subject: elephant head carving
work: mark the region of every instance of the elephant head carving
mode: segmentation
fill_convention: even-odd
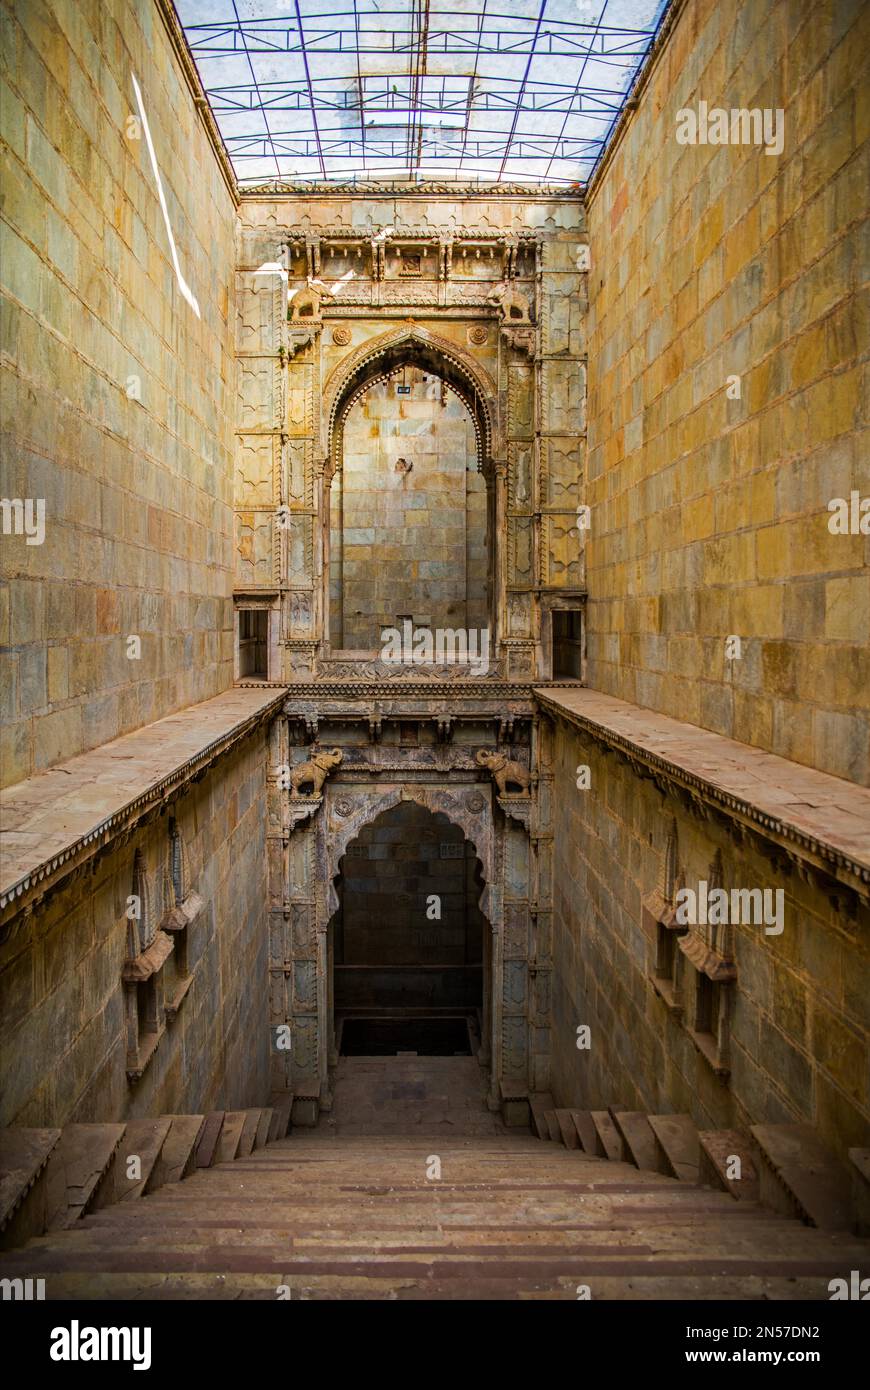
[[[475,756],[475,760],[479,766],[487,768],[491,773],[500,796],[511,795],[529,796],[530,792],[530,774],[521,764],[508,758],[502,753],[480,749]]]
[[[323,785],[329,774],[342,762],[343,754],[339,748],[313,753],[310,759],[293,768],[290,775],[290,785],[291,797],[318,796],[322,793]]]

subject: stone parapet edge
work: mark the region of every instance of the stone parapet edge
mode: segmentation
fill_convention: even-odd
[[[604,176],[620,145],[642,95],[667,45],[679,19],[688,4],[688,0],[672,0],[661,18],[660,27],[646,58],[637,74],[605,147],[584,188],[584,205],[588,205],[596,195],[603,182]]]
[[[763,839],[776,841],[789,858],[811,863],[852,889],[866,906],[870,906],[870,864],[855,859],[831,843],[823,840],[691,771],[596,721],[551,699],[540,688],[536,688],[535,696],[541,708],[571,724],[622,756],[635,766],[639,765],[650,775],[664,778],[671,786],[705,802],[719,812],[744,825]]]
[[[221,174],[236,208],[240,202],[240,192],[233,167],[200,79],[198,71],[172,0],[155,0],[155,4],[162,20],[219,166]]]
[[[271,701],[254,713],[244,718],[183,763],[178,765],[138,795],[69,844],[64,850],[48,857],[31,871],[7,885],[0,886],[0,907],[5,925],[16,914],[49,891],[57,889],[63,881],[109,844],[111,840],[134,829],[169,794],[176,795],[195,779],[203,774],[234,746],[278,713],[285,692],[282,686]],[[147,731],[148,725],[134,732],[140,734]]]

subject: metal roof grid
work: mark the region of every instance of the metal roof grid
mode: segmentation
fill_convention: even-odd
[[[607,143],[664,16],[668,0],[175,0],[178,16],[242,191],[271,181],[326,187],[331,183],[414,182],[575,185],[588,180]]]

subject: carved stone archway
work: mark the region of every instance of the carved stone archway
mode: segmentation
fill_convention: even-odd
[[[330,918],[340,905],[333,883],[340,873],[339,863],[349,844],[359,833],[362,828],[402,801],[410,801],[436,814],[441,814],[460,829],[465,837],[474,847],[481,864],[485,886],[479,906],[493,928],[498,929],[491,911],[495,907],[493,885],[495,875],[491,791],[487,785],[462,786],[452,790],[426,785],[412,785],[359,791],[340,784],[327,790],[325,809],[325,872],[327,885],[325,906]]]
[[[473,421],[477,443],[478,466],[487,486],[487,534],[489,549],[489,610],[490,648],[497,657],[506,601],[505,537],[507,509],[507,468],[500,456],[502,436],[498,389],[487,371],[455,342],[414,324],[381,335],[348,354],[332,371],[324,384],[321,418],[323,453],[317,472],[317,509],[320,520],[317,541],[319,584],[318,602],[324,654],[330,650],[330,494],[332,479],[342,460],[344,423],[350,409],[365,391],[403,366],[417,366],[448,383],[463,400]]]
[[[318,862],[323,865],[323,891],[317,897],[316,928],[323,986],[319,999],[319,1035],[324,1039],[334,1037],[331,998],[328,926],[340,904],[334,883],[341,871],[340,864],[348,846],[365,826],[402,801],[412,802],[437,815],[441,815],[460,830],[473,847],[481,867],[484,886],[478,906],[490,930],[489,971],[485,974],[486,1006],[486,1034],[483,1051],[490,1070],[490,1104],[497,1107],[501,1052],[503,894],[499,877],[491,789],[483,785],[466,785],[451,789],[427,785],[408,785],[377,789],[359,789],[340,784],[327,790],[322,814],[317,818]],[[335,1061],[323,1046],[320,1065],[323,1082],[327,1082],[329,1065]]]
[[[499,449],[500,438],[497,388],[487,371],[452,340],[415,325],[386,333],[362,345],[339,363],[324,383],[323,426],[325,430],[325,478],[328,483],[341,457],[344,418],[360,395],[372,385],[403,365],[417,365],[446,381],[461,397],[469,409],[477,434],[479,466],[486,477],[490,475],[494,455]]]

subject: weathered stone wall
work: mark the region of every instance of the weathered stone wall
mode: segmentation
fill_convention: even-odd
[[[192,791],[121,849],[113,850],[25,919],[0,950],[0,1053],[4,1059],[0,1124],[56,1125],[71,1121],[107,1121],[169,1113],[265,1105],[269,1092],[268,965],[265,826],[266,734],[260,731],[218,764]],[[127,944],[126,902],[132,891],[133,855],[138,847],[145,854],[152,907],[159,918],[165,905],[163,876],[168,864],[168,814],[175,815],[185,848],[189,885],[205,901],[200,915],[187,930],[190,986],[137,1083],[127,1082],[123,970]],[[165,968],[173,985],[174,952]]]
[[[396,625],[398,614],[411,615],[414,623],[431,629],[486,627],[486,487],[478,468],[473,422],[462,400],[435,378],[413,369],[405,373],[410,394],[397,396],[400,379],[375,384],[349,411],[345,426],[343,464],[333,477],[330,505],[331,646],[338,649],[380,649],[382,629]],[[410,469],[396,469],[400,458]]]
[[[2,769],[4,785],[228,687],[232,682],[232,356],[230,302],[234,256],[234,205],[154,0],[90,0],[52,4],[35,1],[4,8],[2,103],[3,212],[2,477],[2,497],[45,500],[45,542],[31,546],[22,535],[4,537],[6,583],[0,589],[0,685],[4,691]],[[179,291],[147,145],[138,115],[133,76],[141,90],[183,275],[199,304],[199,318]],[[141,658],[129,659],[128,636],[141,637]]]
[[[809,883],[781,858],[773,866],[754,837],[736,844],[719,822],[694,814],[685,803],[634,772],[626,761],[559,719],[555,733],[552,1089],[559,1105],[594,1109],[614,1105],[649,1113],[688,1112],[700,1128],[745,1127],[751,1123],[808,1121],[837,1150],[865,1142],[869,1118],[867,1086],[870,971],[868,915],[833,884]],[[672,818],[676,825],[675,878],[684,887],[712,878],[711,865],[720,850],[723,888],[772,887],[784,889],[783,931],[776,936],[755,925],[731,926],[737,980],[722,987],[730,993],[729,1078],[720,1078],[691,1033],[696,969],[685,959],[677,998],[656,976],[656,933],[643,902],[661,885]],[[577,789],[576,768],[590,767],[591,789]],[[577,1049],[577,1027],[591,1027],[590,1048]]]
[[[867,349],[866,323],[859,296],[868,179],[866,74],[870,15],[867,6],[786,0],[694,0],[685,5],[590,197],[589,410],[588,685],[864,784],[870,777],[870,579],[867,535],[830,533],[828,501],[870,495],[867,449],[859,440],[870,397],[861,364]],[[677,112],[703,102],[710,108],[783,108],[784,142],[780,155],[751,144],[678,144]],[[725,638],[733,634],[742,640],[742,660],[726,660]],[[738,378],[739,397],[729,397],[729,378]]]

